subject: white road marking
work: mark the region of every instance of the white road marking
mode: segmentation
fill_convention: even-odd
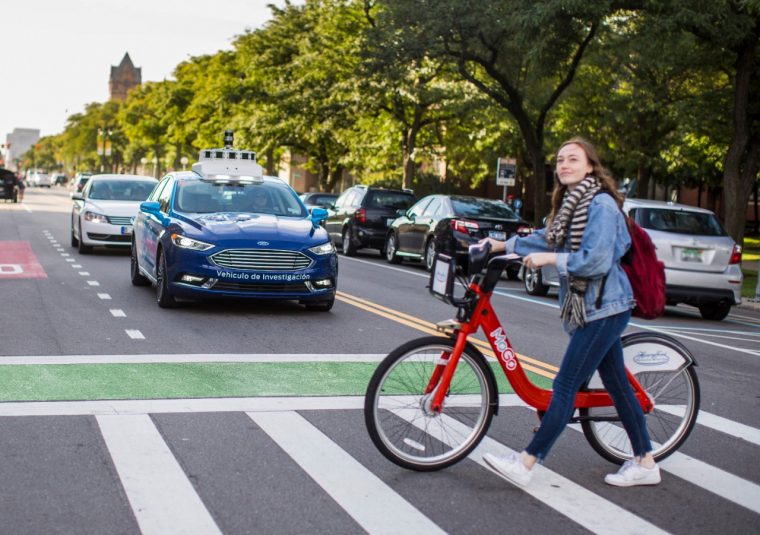
[[[142,534],[188,533],[201,534],[217,534],[221,532],[182,469],[148,415],[117,416],[101,415],[96,418],[102,434]]]
[[[56,251],[58,252],[62,252],[65,250],[62,248],[56,247]]]
[[[71,267],[76,269],[81,268],[82,268],[82,265],[80,264],[72,264]],[[74,259],[70,260],[73,261],[73,260]],[[69,261],[68,259],[67,261]]]
[[[747,425],[736,422],[723,417],[700,410],[697,419],[697,423],[704,426],[749,442],[760,446],[760,430]],[[678,416],[683,416],[683,410],[679,410],[675,407],[671,407],[663,405],[658,405],[658,410]]]
[[[97,296],[102,300],[110,300],[111,298],[110,294],[106,293],[98,293]]]
[[[406,533],[445,533],[438,526],[371,472],[301,416],[293,412],[259,412],[247,414],[261,428],[328,494],[360,525],[369,533],[389,534]],[[381,502],[384,507],[377,507]]]
[[[79,275],[84,276],[89,276],[90,274],[90,272],[85,271],[81,271],[80,270]]]
[[[109,310],[113,317],[126,317],[126,315],[123,310],[119,309],[111,309]]]
[[[97,281],[91,280],[86,282],[90,286],[100,286],[100,283]]]
[[[150,354],[128,355],[61,355],[39,356],[14,356],[0,357],[0,366],[13,365],[54,364],[58,365],[75,364],[109,364],[172,363],[206,363],[210,362],[243,363],[300,362],[343,362],[376,363],[382,360],[386,354],[289,354]]]
[[[64,260],[67,262],[75,262],[76,260],[72,258],[68,258]],[[81,267],[81,265],[76,265],[72,267],[82,268]]]
[[[68,253],[61,253],[61,256],[64,257],[70,257],[70,254]]]
[[[125,329],[126,334],[132,339],[145,339],[145,336],[139,330],[135,330]]]

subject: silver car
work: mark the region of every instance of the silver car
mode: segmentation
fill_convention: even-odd
[[[727,316],[732,305],[741,304],[741,290],[743,277],[740,266],[741,258],[741,247],[726,233],[713,212],[701,208],[669,202],[634,199],[627,199],[624,204],[624,211],[646,230],[656,247],[658,257],[666,266],[666,298],[669,305],[684,303],[698,308],[704,319],[721,320]],[[526,292],[532,295],[546,295],[550,287],[559,285],[556,269],[551,265],[538,270],[525,270],[523,277]]]

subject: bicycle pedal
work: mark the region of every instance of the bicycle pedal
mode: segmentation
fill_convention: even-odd
[[[449,319],[436,323],[436,330],[444,334],[453,333],[461,329],[461,323],[458,321],[453,319]]]

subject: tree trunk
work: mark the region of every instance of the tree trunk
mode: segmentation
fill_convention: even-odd
[[[270,176],[276,176],[276,172],[274,158],[274,149],[270,147],[266,149],[265,155],[266,161],[266,174]]]
[[[638,183],[637,190],[637,197],[645,199],[649,198],[649,186],[651,178],[651,167],[648,165],[643,165],[638,167],[637,178]]]
[[[724,188],[725,226],[727,231],[737,243],[742,243],[746,218],[746,209],[752,187],[757,177],[760,154],[760,141],[751,139],[751,111],[749,105],[749,95],[754,66],[755,50],[758,40],[758,28],[742,44],[737,54],[734,91],[733,130],[731,142],[725,158],[723,180]]]

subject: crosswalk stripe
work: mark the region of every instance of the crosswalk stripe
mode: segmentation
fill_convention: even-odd
[[[141,531],[144,535],[174,533],[221,534],[219,529],[148,415],[136,415],[122,416],[103,415],[97,417],[97,421]]]
[[[537,464],[530,486],[520,489],[594,533],[616,535],[628,534],[633,535],[644,533],[649,535],[667,533],[644,519],[599,496],[559,474]],[[469,459],[490,471],[491,470],[482,458],[484,454],[489,453],[499,456],[505,456],[515,452],[512,449],[486,436],[475,450],[469,455]],[[444,418],[449,431],[453,430],[465,436],[470,431],[453,418],[444,415],[439,417]],[[396,413],[423,431],[429,431],[424,422],[412,415]],[[449,442],[450,432],[434,437],[445,443]]]
[[[301,416],[293,412],[259,412],[247,414],[262,429],[363,528],[372,534],[431,533],[444,533],[440,528],[371,472]]]

